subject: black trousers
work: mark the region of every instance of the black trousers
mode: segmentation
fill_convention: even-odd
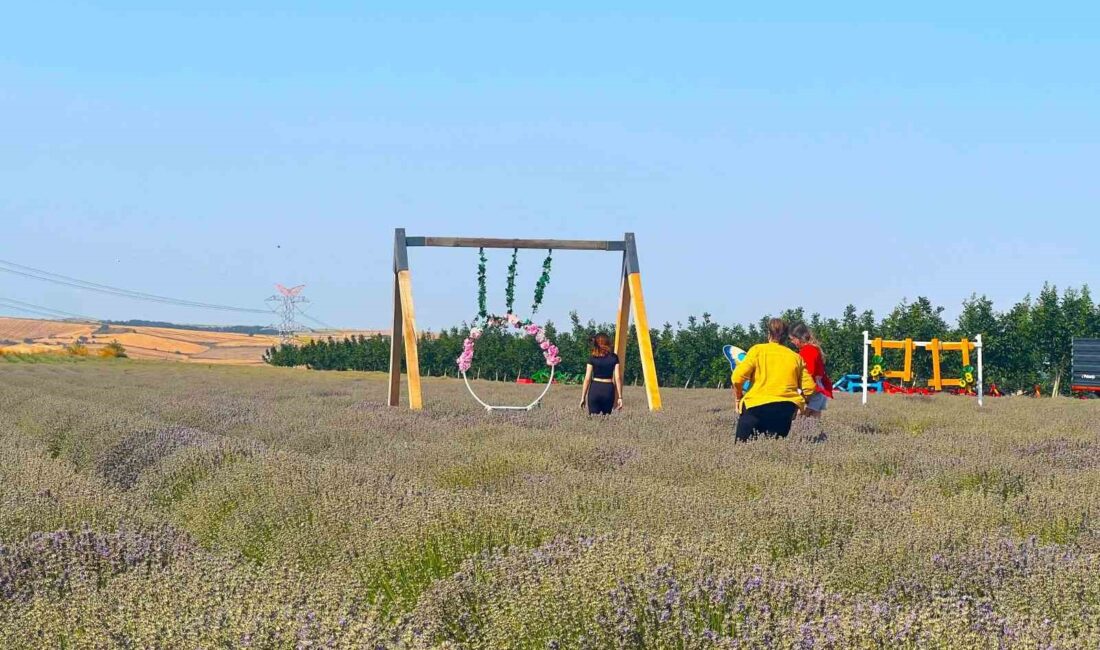
[[[616,397],[616,390],[614,384],[593,381],[590,385],[587,400],[589,414],[611,414],[615,405]]]
[[[789,434],[793,419],[797,411],[797,406],[793,403],[784,401],[766,404],[746,409],[739,417],[736,428],[736,440],[741,441],[746,441],[758,435],[785,437]]]

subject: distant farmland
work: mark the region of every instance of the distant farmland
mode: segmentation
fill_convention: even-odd
[[[63,352],[67,346],[78,342],[83,343],[93,352],[115,340],[123,345],[131,358],[238,365],[260,365],[264,351],[279,342],[278,337],[264,334],[246,334],[163,327],[118,325],[0,317],[0,351],[19,353]],[[312,336],[332,336],[338,339],[351,334],[374,334],[374,331],[339,331],[300,336],[300,340],[305,341]]]

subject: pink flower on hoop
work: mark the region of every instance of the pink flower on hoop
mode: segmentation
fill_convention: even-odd
[[[542,352],[547,365],[553,367],[561,363],[558,348],[547,338],[544,329],[536,324],[522,322],[516,314],[509,314],[504,318],[492,316],[486,318],[484,328],[497,328],[511,325],[536,339]],[[474,326],[470,330],[468,336],[464,339],[462,352],[456,361],[459,371],[465,373],[471,368],[473,359],[476,342],[484,333],[483,328]]]

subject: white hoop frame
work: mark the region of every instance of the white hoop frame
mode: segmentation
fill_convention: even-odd
[[[550,374],[546,386],[536,399],[526,406],[515,406],[491,405],[483,401],[474,391],[468,379],[466,371],[462,371],[462,375],[466,386],[471,395],[487,412],[500,411],[523,411],[528,412],[540,406],[543,399],[548,393],[553,382],[555,367],[550,365]]]

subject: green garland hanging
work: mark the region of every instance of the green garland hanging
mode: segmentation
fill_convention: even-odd
[[[552,250],[549,250],[547,256],[543,262],[542,267],[542,272],[536,284],[534,295],[534,299],[532,307],[532,315],[538,312],[544,297],[546,287],[549,284],[552,261]]]
[[[493,321],[502,321],[506,319],[489,314],[487,307],[487,260],[484,248],[479,248],[478,279],[478,310],[477,322],[486,323]],[[532,308],[532,315],[537,312],[543,302],[546,288],[550,282],[553,250],[549,250],[542,264],[542,272],[536,283]],[[509,265],[505,292],[506,296],[506,315],[514,315],[515,292],[518,264],[518,248],[513,250],[511,261]],[[529,318],[519,323],[524,327],[534,324]]]
[[[486,284],[487,270],[487,260],[484,248],[479,248],[479,254],[478,277],[478,305],[479,307],[478,318],[484,320],[488,318],[487,303],[487,288]]]
[[[518,248],[515,248],[508,269],[506,289],[506,313],[510,314],[514,313],[515,290],[515,286],[518,264]]]

